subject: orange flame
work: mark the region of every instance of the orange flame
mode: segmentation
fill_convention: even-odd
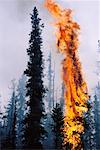
[[[89,98],[88,94],[87,93],[87,87],[86,83],[83,79],[81,69],[81,65],[78,58],[77,54],[79,42],[78,38],[80,27],[77,23],[73,21],[72,16],[72,10],[70,9],[64,9],[66,10],[61,9],[59,5],[58,5],[52,0],[46,0],[45,3],[45,5],[52,14],[57,20],[56,24],[57,28],[57,46],[60,52],[64,53],[65,54],[65,58],[63,61],[63,78],[65,87],[65,91],[64,95],[66,108],[65,113],[65,125],[64,130],[66,134],[66,137],[64,143],[70,143],[71,147],[72,150],[76,149],[80,144],[81,146],[81,140],[80,135],[84,132],[83,119],[83,113],[88,111],[86,103]]]

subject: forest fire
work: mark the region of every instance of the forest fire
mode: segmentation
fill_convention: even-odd
[[[60,52],[62,52],[65,56],[65,57],[62,63],[63,65],[63,78],[65,87],[65,91],[64,96],[66,109],[65,112],[65,128],[64,128],[66,135],[65,134],[66,137],[64,142],[70,144],[72,150],[79,149],[81,149],[81,134],[84,132],[83,117],[84,112],[87,112],[87,106],[86,104],[89,97],[87,93],[87,87],[86,83],[83,78],[82,75],[81,69],[81,65],[79,61],[78,54],[77,56],[79,42],[78,38],[80,27],[77,23],[73,21],[72,16],[72,10],[70,9],[66,9],[62,10],[60,6],[56,4],[53,0],[46,0],[45,3],[45,5],[52,14],[56,19],[57,20],[56,24],[57,30],[57,46]]]

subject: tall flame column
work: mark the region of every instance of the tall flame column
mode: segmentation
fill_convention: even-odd
[[[57,46],[60,52],[62,52],[65,56],[65,57],[62,63],[63,65],[63,78],[65,89],[64,96],[66,108],[65,113],[65,126],[64,130],[65,134],[66,137],[64,142],[67,143],[69,143],[71,145],[71,149],[80,149],[82,148],[78,148],[81,142],[81,140],[80,136],[84,131],[83,120],[83,116],[84,112],[87,112],[87,106],[86,104],[89,97],[87,93],[87,87],[86,83],[83,79],[81,69],[81,65],[79,61],[78,54],[77,56],[79,42],[78,38],[80,27],[77,23],[73,21],[72,16],[72,11],[73,10],[69,9],[62,10],[59,5],[58,5],[52,0],[46,0],[45,3],[45,5],[52,14],[56,19],[56,23],[55,24],[57,28],[57,35],[56,33],[57,39]]]

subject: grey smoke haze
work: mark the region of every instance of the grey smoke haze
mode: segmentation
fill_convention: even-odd
[[[35,5],[38,8],[41,19],[42,17],[42,21],[45,25],[43,32],[43,42],[44,40],[43,46],[44,56],[46,60],[48,55],[48,54],[51,49],[53,59],[56,63],[56,71],[55,69],[56,75],[56,88],[60,86],[61,82],[61,76],[60,72],[61,68],[60,62],[61,64],[61,54],[58,54],[55,43],[56,41],[54,32],[54,28],[51,24],[53,21],[52,17],[49,13],[44,7],[43,4],[44,0],[1,0],[0,3],[0,93],[2,97],[2,100],[6,102],[8,97],[11,91],[7,88],[10,86],[10,81],[14,78],[19,79],[19,78],[25,69],[27,64],[27,57],[26,48],[28,48],[28,46],[29,34],[31,30],[30,17],[30,13],[32,13],[32,9],[33,9]],[[96,61],[97,41],[99,38],[99,19],[100,15],[99,8],[99,0],[98,1],[94,0],[87,0],[83,1],[75,0],[70,1],[68,0],[57,0],[58,3],[65,8],[69,8],[73,9],[74,13],[74,19],[79,23],[81,27],[80,40],[80,45],[79,52],[85,78],[87,80],[89,87],[90,91],[95,86],[96,82],[96,74],[94,73],[96,69],[95,67],[96,65]]]

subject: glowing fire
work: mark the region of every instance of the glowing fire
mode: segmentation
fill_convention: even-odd
[[[87,93],[87,87],[86,83],[83,79],[81,69],[81,65],[78,58],[77,54],[79,42],[78,38],[80,27],[77,23],[73,21],[72,16],[72,11],[73,10],[69,9],[62,10],[59,5],[58,5],[52,0],[46,0],[45,3],[45,5],[52,14],[56,19],[57,20],[56,24],[57,30],[57,46],[60,52],[64,53],[65,57],[65,58],[62,63],[63,65],[63,78],[65,87],[65,91],[64,95],[66,107],[65,114],[65,127],[64,129],[66,134],[65,143],[70,143],[71,147],[73,150],[80,145],[81,145],[81,141],[80,136],[82,132],[83,134],[84,129],[83,122],[83,113],[87,111],[87,107],[86,103],[89,97]]]

